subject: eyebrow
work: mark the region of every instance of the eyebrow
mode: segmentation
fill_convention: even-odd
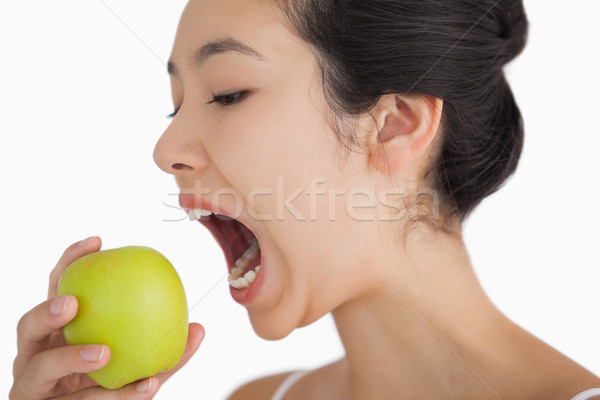
[[[252,57],[265,62],[265,58],[261,53],[249,46],[237,40],[230,37],[227,37],[209,42],[193,53],[189,59],[191,65],[198,67],[207,61],[212,57],[223,53],[233,52]],[[169,60],[167,64],[168,74],[173,75],[177,74],[178,69],[172,60]]]

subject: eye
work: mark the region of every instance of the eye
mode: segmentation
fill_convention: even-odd
[[[223,106],[229,106],[239,102],[245,98],[249,93],[248,91],[240,91],[242,92],[237,92],[229,94],[221,95],[215,95],[212,100],[207,103],[208,104],[217,103]]]
[[[180,108],[181,107],[177,107],[174,112],[166,116],[167,119],[173,119],[175,117],[178,112]]]

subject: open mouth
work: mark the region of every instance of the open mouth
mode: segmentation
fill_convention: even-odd
[[[261,254],[259,243],[257,237],[244,224],[237,220],[228,216],[197,209],[187,211],[191,220],[198,220],[208,229],[219,244],[224,253],[229,273],[228,281],[230,285],[236,289],[243,290],[249,287],[255,280],[260,270]]]

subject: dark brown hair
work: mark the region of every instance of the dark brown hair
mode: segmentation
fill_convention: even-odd
[[[498,190],[516,169],[522,151],[524,130],[521,114],[502,68],[522,51],[526,42],[528,23],[521,0],[272,0],[282,9],[299,36],[313,47],[321,70],[325,94],[330,107],[338,114],[355,116],[369,112],[384,94],[400,93],[428,94],[445,100],[442,119],[443,135],[439,156],[426,176],[430,175],[435,189],[441,192],[444,203],[461,222],[487,196]]]

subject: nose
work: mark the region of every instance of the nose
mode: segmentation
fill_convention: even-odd
[[[186,126],[181,119],[175,118],[157,142],[154,149],[153,158],[158,167],[168,173],[175,175],[196,175],[204,171],[208,168],[208,157],[205,149],[198,136],[198,132],[193,130],[191,126]]]

